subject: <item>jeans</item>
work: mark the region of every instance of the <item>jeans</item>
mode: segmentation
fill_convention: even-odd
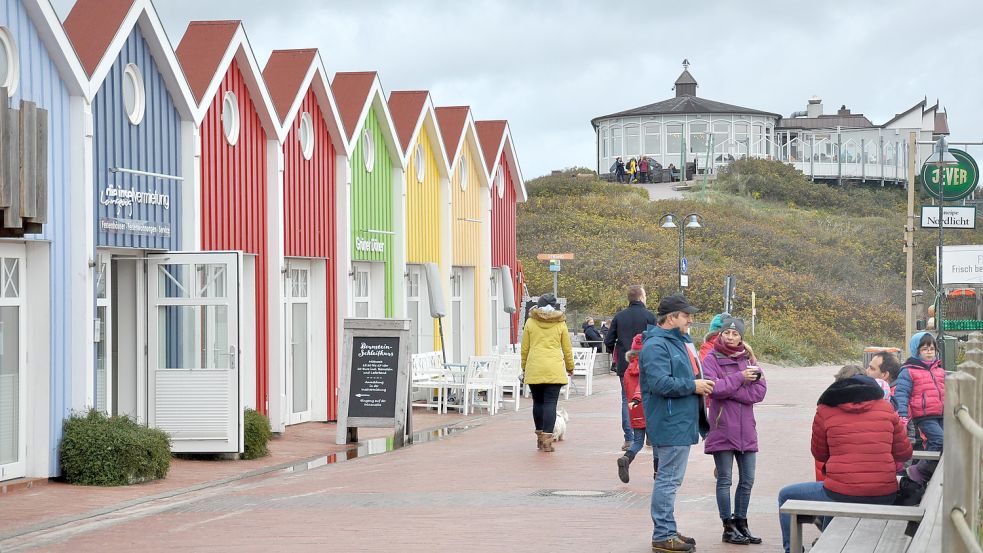
[[[535,429],[551,434],[553,433],[557,414],[557,407],[560,391],[562,384],[529,384],[533,401],[533,414]]]
[[[779,509],[787,501],[792,499],[816,501],[834,501],[826,492],[822,482],[805,482],[786,486],[781,489],[778,496],[778,501]],[[779,514],[783,545],[785,553],[789,553],[790,547],[790,536],[791,516],[786,514]],[[831,519],[824,517],[822,521],[822,529],[824,529]]]
[[[678,535],[674,513],[674,506],[677,491],[683,480],[685,473],[690,450],[690,446],[659,446],[654,448],[657,452],[659,460],[659,470],[654,483],[650,509],[654,527],[653,536],[653,541],[665,541]]]
[[[631,445],[625,454],[629,459],[629,461],[633,460],[638,453],[644,446],[646,434],[646,428],[633,428],[634,435]]]
[[[716,489],[716,494],[718,510],[721,520],[725,520],[735,516],[739,518],[746,518],[753,484],[755,476],[756,458],[756,452],[743,453],[732,451],[722,451],[712,453],[717,470]],[[736,457],[739,477],[736,493],[734,499],[734,510],[731,512],[731,500],[730,496],[734,461]]]
[[[624,435],[624,441],[629,443],[633,442],[634,436],[634,432],[630,424],[630,421],[628,409],[628,402],[624,385],[624,375],[620,375],[619,378],[621,386],[621,401],[622,405],[621,410],[622,427]]]
[[[925,435],[925,450],[942,452],[944,431],[942,417],[931,417],[929,418],[920,419],[915,423],[916,429],[916,433],[919,431]],[[933,460],[923,460],[916,464],[918,471],[922,474],[923,478],[926,483],[932,476],[937,466],[938,462]]]

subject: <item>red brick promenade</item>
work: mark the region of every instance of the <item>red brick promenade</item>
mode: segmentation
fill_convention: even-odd
[[[334,426],[314,423],[289,428],[286,436],[275,441],[271,458],[247,462],[175,461],[170,477],[162,482],[116,489],[77,487],[54,483],[0,496],[0,551],[313,551],[533,551],[650,552],[651,523],[648,507],[651,490],[650,449],[640,453],[630,485],[618,481],[615,462],[621,441],[616,378],[605,376],[595,382],[596,395],[561,402],[571,415],[567,437],[552,455],[536,452],[528,400],[520,412],[473,418],[472,428],[440,440],[328,466],[317,460],[308,471],[274,471],[242,478],[245,474],[341,450],[333,444]],[[781,485],[813,478],[809,438],[816,397],[832,380],[833,368],[786,369],[766,366],[770,394],[756,410],[761,447],[749,516],[753,530],[766,540],[762,546],[722,545],[715,502],[712,459],[697,445],[692,450],[687,477],[676,502],[681,531],[696,538],[700,552],[734,551],[767,552],[780,551],[776,496]],[[416,429],[461,421],[461,416],[416,415]],[[603,492],[601,496],[548,495],[548,490]]]

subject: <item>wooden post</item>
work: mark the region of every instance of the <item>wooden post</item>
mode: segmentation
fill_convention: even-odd
[[[20,180],[19,193],[20,211],[14,214],[21,218],[34,218],[37,214],[36,174],[37,162],[37,114],[36,105],[32,102],[20,101],[20,142],[19,146],[20,170]]]
[[[907,213],[904,236],[904,250],[906,254],[905,303],[905,336],[901,343],[906,343],[913,334],[914,325],[912,303],[914,248],[914,222],[915,180],[917,149],[916,134],[912,131],[909,136],[908,147],[908,171],[907,194]]]
[[[3,207],[2,227],[17,229],[22,227],[20,204],[20,136],[19,132],[20,122],[15,110],[7,110],[8,112],[3,131],[7,139],[4,145],[7,152],[4,166],[5,183],[3,191],[4,197],[0,199],[0,203]]]
[[[975,528],[978,506],[976,502],[979,495],[978,457],[974,455],[975,447],[974,438],[958,421],[954,415],[957,409],[963,405],[969,406],[976,403],[976,379],[967,373],[957,371],[947,373],[945,379],[946,386],[944,436],[945,449],[944,458],[942,518],[943,519],[942,550],[948,553],[970,553],[970,549],[962,542],[950,517],[953,510],[959,509],[965,512],[966,519],[971,528]]]
[[[36,109],[36,154],[35,183],[36,191],[35,195],[36,209],[32,222],[40,224],[48,223],[47,215],[48,187],[48,148],[48,111],[44,109]]]

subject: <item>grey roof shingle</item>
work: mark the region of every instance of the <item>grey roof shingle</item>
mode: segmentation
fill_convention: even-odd
[[[687,114],[739,114],[772,116],[778,118],[782,118],[779,114],[718,102],[694,96],[685,96],[672,98],[659,102],[623,111],[597,117],[591,120],[595,128],[600,120],[616,117],[632,116]]]

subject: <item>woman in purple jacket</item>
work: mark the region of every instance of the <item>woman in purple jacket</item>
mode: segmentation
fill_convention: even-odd
[[[761,544],[761,539],[752,535],[748,529],[747,512],[754,479],[756,454],[758,447],[753,405],[764,400],[767,385],[743,341],[745,326],[743,319],[728,316],[723,321],[719,339],[703,360],[703,377],[716,382],[710,397],[709,414],[710,430],[705,440],[705,453],[713,455],[715,463],[717,505],[724,529],[722,541],[737,544]],[[731,488],[734,459],[738,464],[739,478],[734,503],[734,511],[731,510]]]

